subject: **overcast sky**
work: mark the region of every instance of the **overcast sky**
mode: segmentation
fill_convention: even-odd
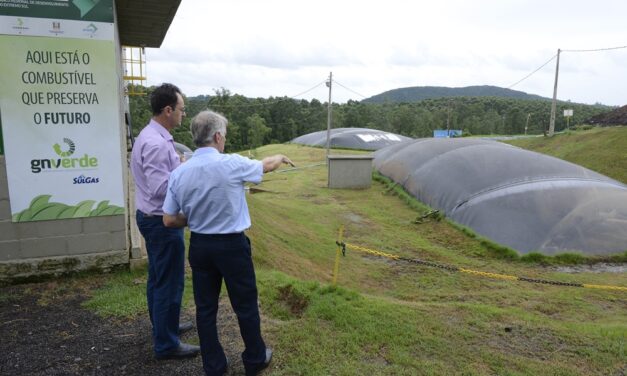
[[[146,49],[148,85],[170,82],[177,84],[186,95],[213,94],[215,89],[223,88],[248,97],[295,97],[300,99],[328,101],[328,90],[323,83],[332,71],[334,80],[332,100],[344,104],[348,99],[359,100],[397,88],[419,86],[461,87],[475,85],[491,85],[508,88],[556,56],[557,50],[585,50],[627,46],[627,0],[568,1],[534,0],[446,0],[416,1],[324,0],[309,1],[281,0],[231,0],[227,1],[183,0],[160,49]],[[557,99],[590,104],[627,105],[627,48],[594,52],[561,52]],[[556,63],[554,58],[532,76],[510,88],[552,98]]]

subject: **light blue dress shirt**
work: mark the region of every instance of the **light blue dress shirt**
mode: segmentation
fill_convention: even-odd
[[[226,234],[242,232],[251,226],[251,221],[245,195],[245,182],[260,183],[263,176],[263,166],[261,161],[252,160],[236,154],[221,154],[213,146],[196,149],[192,158],[182,164],[171,173],[163,209],[164,213],[174,215],[181,212],[187,217],[188,225],[191,231],[203,234]]]

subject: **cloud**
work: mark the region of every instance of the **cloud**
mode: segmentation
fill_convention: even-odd
[[[187,0],[182,2],[161,48],[147,52],[149,84],[170,80],[177,81],[187,94],[212,94],[214,88],[224,87],[232,92],[248,96],[290,96],[307,90],[325,80],[332,70],[335,79],[351,90],[336,86],[333,91],[333,101],[357,100],[399,87],[491,85],[506,87],[520,80],[556,54],[557,49],[584,49],[627,45],[624,16],[627,11],[627,2],[615,0],[599,0],[593,4],[582,0],[572,0],[567,3],[536,0],[497,0],[418,2],[391,0],[384,2],[345,0],[339,1],[323,0],[307,3],[283,0],[210,2],[202,0]],[[627,49],[606,52],[561,54],[558,97],[586,103],[626,104],[621,83],[627,82],[627,73],[623,67]],[[512,88],[549,97],[553,91],[555,60]],[[328,100],[328,89],[323,86],[304,95],[304,99]]]

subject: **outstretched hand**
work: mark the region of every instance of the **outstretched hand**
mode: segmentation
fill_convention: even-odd
[[[288,157],[284,156],[282,156],[282,163],[287,164],[289,164],[291,167],[295,167],[295,165]]]
[[[281,164],[288,164],[294,167],[294,163],[287,157],[281,154],[278,154],[273,156],[264,158],[262,161],[263,167],[263,171],[264,173],[273,171],[280,167]]]

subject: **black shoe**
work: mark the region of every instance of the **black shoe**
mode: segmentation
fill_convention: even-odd
[[[193,329],[193,324],[191,321],[187,321],[185,322],[181,322],[179,325],[178,330],[178,334],[181,335]]]
[[[200,347],[195,345],[185,344],[187,343],[180,342],[178,347],[174,349],[160,354],[156,354],[155,357],[158,360],[173,359],[177,359],[188,358],[197,356],[200,352]]]
[[[265,361],[262,363],[254,366],[248,367],[246,367],[246,376],[254,376],[258,374],[263,370],[268,367],[271,362],[273,353],[272,349],[268,348],[266,348],[266,352]]]

